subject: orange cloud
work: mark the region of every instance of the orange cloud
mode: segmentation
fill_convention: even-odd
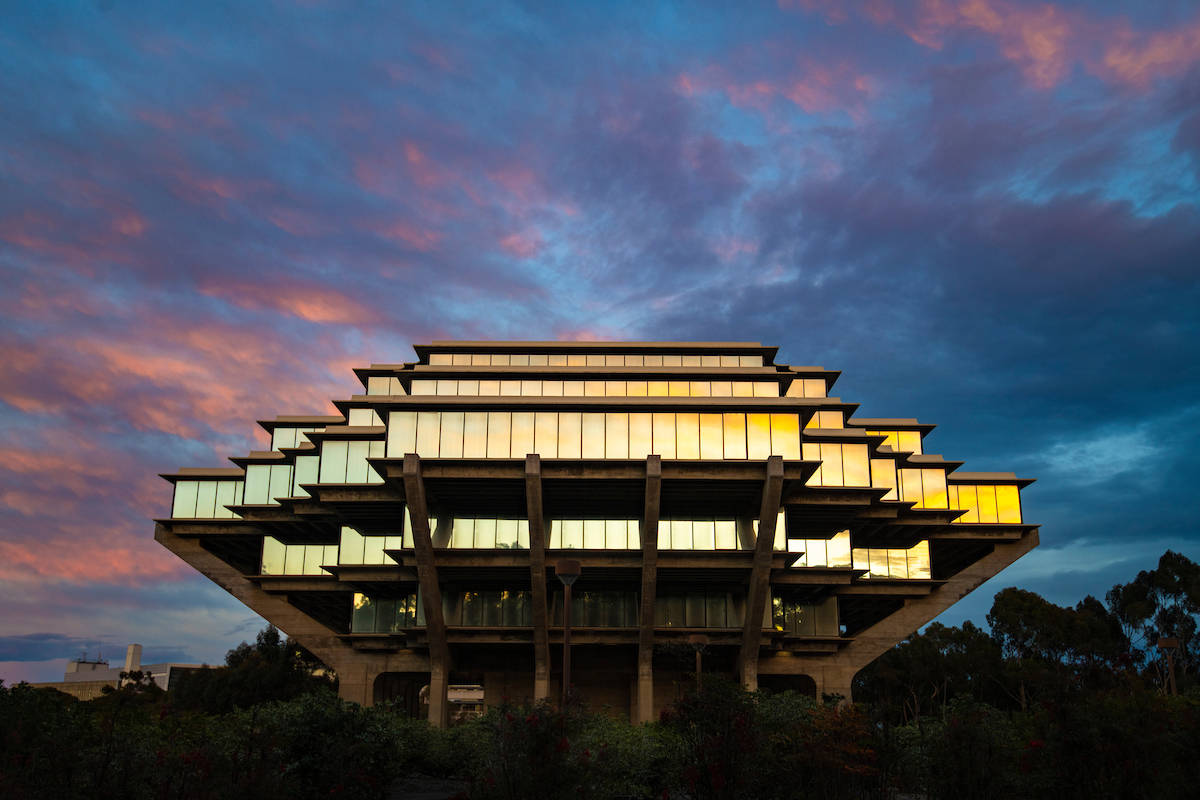
[[[292,278],[282,277],[276,280],[258,283],[225,281],[204,283],[198,289],[205,295],[217,297],[249,310],[267,310],[281,312],[310,322],[344,324],[366,324],[378,319],[378,314],[372,309],[327,285],[299,283]]]

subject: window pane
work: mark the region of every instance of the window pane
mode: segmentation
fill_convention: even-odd
[[[715,545],[716,549],[729,550],[734,550],[738,547],[736,528],[736,522],[733,520],[717,520],[715,523]]]
[[[474,533],[474,548],[495,548],[497,543],[497,522],[494,518],[476,519]]]
[[[870,459],[871,486],[875,488],[885,488],[889,490],[881,499],[888,500],[898,500],[895,462],[890,459]]]
[[[996,487],[996,497],[999,523],[1021,523],[1021,518],[1018,488],[1014,485],[1002,485]]]
[[[339,553],[339,563],[350,565],[363,564],[363,538],[355,529],[342,526]]]
[[[510,453],[511,412],[488,412],[487,458],[508,458]]]
[[[400,412],[390,412],[388,419],[388,438],[387,453],[388,457],[397,458],[403,457],[406,453],[415,452],[416,430],[416,412],[410,411],[402,411]]]
[[[355,593],[353,598],[352,633],[375,633],[375,605],[368,596],[360,593]]]
[[[582,413],[582,458],[599,459],[604,458],[605,448],[605,415],[601,413]]]
[[[746,381],[736,381],[732,383],[733,395],[735,397],[753,397],[753,383]]]
[[[447,458],[462,458],[463,451],[465,413],[461,412],[442,412],[440,435],[440,457]]]
[[[801,458],[801,442],[800,437],[799,414],[772,414],[770,422],[771,426],[771,453],[790,460],[797,460]]]
[[[830,486],[844,486],[843,478],[841,444],[837,443],[823,443],[820,446],[822,465],[822,477],[823,485]]]
[[[699,414],[693,413],[677,413],[676,418],[676,427],[677,457],[681,459],[700,459],[699,432]]]
[[[456,366],[461,366],[470,365],[472,361],[472,358],[470,354],[460,353],[452,354],[452,363]]]
[[[548,358],[548,362],[549,366],[568,366],[568,357],[564,354],[551,354]]]
[[[608,520],[604,521],[605,529],[604,540],[606,549],[626,549],[627,543],[627,531],[628,525],[626,520]]]
[[[584,381],[564,381],[564,387],[563,396],[584,396]]]
[[[542,458],[558,458],[557,440],[558,432],[558,423],[557,414],[553,412],[535,412],[535,450]]]
[[[652,450],[652,413],[630,413],[629,418],[629,457],[633,459],[644,459]]]
[[[319,482],[324,483],[340,484],[345,482],[348,446],[348,442],[325,441],[322,445]]]
[[[996,497],[995,486],[985,485],[976,486],[978,498],[980,523],[994,523],[998,522],[998,517],[996,509]]]
[[[269,502],[268,495],[269,487],[270,467],[266,465],[251,465],[246,467],[245,490],[245,496],[244,503],[248,505],[263,505]],[[194,506],[192,513],[194,515]]]
[[[561,547],[564,549],[582,549],[584,542],[583,520],[563,520],[561,523],[562,532]]]
[[[581,458],[582,416],[580,412],[559,412],[558,438],[559,458]]]
[[[667,396],[668,392],[668,383],[665,381],[648,381],[648,396],[655,397],[660,397]]]
[[[887,551],[889,564],[889,576],[897,578],[905,579],[908,577],[907,560],[907,550],[902,550],[892,549]]]
[[[919,543],[908,550],[908,570],[910,579],[931,579],[931,573],[928,540]]]
[[[194,518],[199,484],[195,481],[176,481],[172,512],[172,518]]]
[[[479,396],[500,396],[500,381],[496,380],[479,380]]]
[[[665,459],[676,459],[675,422],[675,415],[671,413],[653,413],[653,451]]]
[[[868,448],[866,444],[844,444],[842,448],[843,462],[843,478],[845,486],[862,487],[870,486],[870,473],[868,453]]]
[[[671,532],[671,549],[680,550],[689,550],[693,548],[692,525],[691,520],[670,520]]]
[[[594,520],[591,519],[583,521],[584,549],[604,549],[606,541],[606,526],[604,520]]]
[[[627,396],[634,397],[643,397],[647,396],[648,386],[646,381],[628,381],[626,384],[626,388]]]
[[[264,536],[263,543],[261,569],[261,574],[268,575],[284,575],[285,547],[282,543],[270,536]]]
[[[779,385],[771,380],[767,382],[754,382],[754,397],[779,397]]]
[[[523,380],[521,383],[521,396],[541,396],[542,392],[541,386],[542,382],[539,380]]]
[[[450,354],[435,353],[429,355],[429,365],[452,365],[452,359]]]
[[[900,431],[898,434],[899,449],[904,452],[908,452],[918,454],[922,454],[921,437],[919,431]]]
[[[956,487],[957,491],[957,508],[967,511],[957,521],[965,523],[978,523],[979,521],[977,492],[975,485],[960,485]]]
[[[440,436],[440,412],[428,411],[419,411],[417,422],[417,442],[416,453],[423,458],[435,458],[439,456]]]
[[[771,453],[771,439],[770,418],[768,414],[753,414],[747,414],[747,454],[749,459],[766,459]]]
[[[728,381],[717,381],[711,383],[711,396],[716,397],[729,397],[733,396],[732,382]]]
[[[471,549],[474,545],[474,536],[475,520],[472,518],[464,518],[458,517],[453,520],[453,524],[449,547],[455,549]]]
[[[521,381],[517,380],[502,380],[500,383],[500,396],[520,396],[521,392]]]
[[[470,458],[484,458],[487,453],[487,412],[465,412],[464,425],[464,434],[463,457]]]
[[[436,394],[440,396],[452,396],[457,394],[458,389],[457,380],[441,379],[436,382]]]
[[[914,469],[897,469],[900,486],[900,496],[902,501],[916,503],[919,508],[922,500],[922,486],[920,474],[920,470]]]
[[[685,624],[688,627],[705,627],[705,613],[706,599],[704,593],[700,592],[689,592],[686,596],[686,600],[685,615],[686,619]]]
[[[663,366],[662,355],[644,355],[643,360],[644,366],[648,367],[655,366]]]
[[[514,519],[501,519],[496,521],[495,546],[499,548],[516,548],[520,546],[518,520]]]
[[[414,395],[436,395],[436,381],[425,379],[414,379],[411,383],[411,393]]]
[[[700,458],[718,460],[723,457],[722,415],[718,414],[699,414],[699,430]]]
[[[707,551],[716,549],[715,542],[715,523],[711,520],[695,520],[692,527],[693,548],[697,550],[703,550]]]
[[[513,412],[511,416],[511,431],[510,454],[511,458],[523,458],[528,454],[535,452],[535,417],[534,412]]]
[[[347,458],[346,483],[366,483],[367,479],[368,466],[366,460],[368,456],[370,441],[352,441],[347,444]],[[273,467],[273,471],[279,467]]]
[[[949,507],[947,498],[946,479],[945,471],[940,469],[923,469],[922,474],[924,507],[928,508],[945,509]]]
[[[604,457],[611,459],[625,459],[629,457],[629,415],[625,413],[607,413],[605,417],[605,444]]]
[[[723,414],[724,432],[724,459],[743,459],[747,458],[746,441],[745,414],[736,413]]]
[[[559,397],[563,396],[563,382],[559,380],[554,381],[542,381],[542,390],[543,396],[552,397]]]
[[[842,531],[826,542],[827,563],[828,567],[845,568],[851,566],[851,557],[850,536],[848,531]]]

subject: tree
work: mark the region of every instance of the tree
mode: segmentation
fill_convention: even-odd
[[[1200,667],[1200,566],[1179,553],[1168,551],[1160,559],[1156,569],[1140,572],[1131,583],[1115,585],[1106,596],[1108,607],[1116,617],[1130,641],[1133,657],[1160,686],[1166,686],[1166,663],[1156,646],[1160,637],[1177,638],[1179,646],[1175,661],[1177,679],[1181,687],[1192,684]]]
[[[226,654],[226,667],[197,670],[184,674],[172,695],[172,703],[179,708],[205,711],[209,713],[223,713],[264,702],[291,699],[305,693],[334,687],[334,678],[326,672],[320,662],[301,646],[289,639],[284,641],[273,624],[259,632],[253,645],[243,642]]]

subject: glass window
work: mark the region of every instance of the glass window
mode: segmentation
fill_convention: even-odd
[[[843,485],[853,487],[867,487],[871,485],[868,449],[867,444],[842,444],[842,451]]]
[[[788,460],[797,460],[801,458],[801,445],[799,419],[799,414],[772,414],[770,422],[771,426],[772,454],[777,454]]]
[[[632,355],[628,354],[624,356],[624,365],[628,367],[639,366],[637,367],[643,366],[643,355]]]
[[[538,453],[544,458],[558,458],[557,434],[558,416],[555,412],[535,412],[535,447],[534,452]]]
[[[676,446],[675,415],[671,413],[653,413],[653,452],[658,454],[665,459],[676,459]]]
[[[582,458],[599,459],[604,458],[605,446],[605,415],[598,413],[582,413]]]
[[[457,380],[440,379],[436,381],[435,393],[440,396],[452,396],[458,394],[458,384]]]
[[[541,396],[541,380],[521,380],[521,396]]]
[[[821,442],[820,447],[822,466],[822,485],[829,486],[844,486],[841,445],[837,443],[831,443]]]
[[[648,367],[655,366],[663,366],[662,355],[644,355],[643,360],[644,366]]]
[[[500,396],[500,380],[479,380],[479,396]]]
[[[634,397],[645,397],[648,393],[648,385],[646,381],[627,381],[626,386],[627,396]]]
[[[723,427],[722,414],[698,414],[700,459],[723,459]]]
[[[416,411],[401,411],[389,413],[387,456],[394,458],[399,458],[410,452],[415,452],[416,438]]]
[[[648,396],[655,397],[664,397],[668,395],[668,382],[664,381],[648,381]]]
[[[747,438],[747,457],[751,459],[766,459],[771,453],[771,437],[770,414],[746,414]]]
[[[440,412],[432,411],[420,411],[417,415],[417,434],[416,453],[423,458],[435,458],[439,456],[440,436]],[[324,471],[324,462],[321,467]]]
[[[472,364],[472,358],[470,354],[456,353],[452,355],[453,365],[458,366],[464,366]]]
[[[429,355],[429,365],[452,365],[452,358],[450,354],[436,353]]]
[[[652,443],[653,415],[649,413],[630,413],[629,418],[629,457],[633,459],[645,459],[652,451]]]
[[[564,354],[550,354],[548,360],[549,366],[568,366],[568,357]]]
[[[980,485],[976,487],[978,498],[979,518],[981,523],[994,523],[998,522],[998,517],[996,507],[996,486]]]
[[[732,383],[733,397],[752,397],[754,392],[753,387],[753,383],[746,381],[737,381]]]
[[[606,542],[606,525],[604,520],[589,519],[583,521],[583,533],[584,541],[583,545],[585,549],[604,549]]]
[[[559,412],[558,417],[558,446],[560,458],[581,458],[582,416],[581,412]]]
[[[262,505],[270,503],[269,493],[270,475],[270,465],[248,465],[246,471],[244,503],[248,505]]]
[[[588,354],[586,357],[586,366],[605,366],[605,356],[601,354]]]
[[[724,429],[723,433],[724,445],[724,459],[747,459],[746,440],[745,415],[734,413],[723,414]]]
[[[343,526],[341,530],[340,544],[338,556],[338,563],[349,565],[358,565],[363,563],[364,539],[359,532],[352,528]]]
[[[668,396],[675,397],[684,397],[689,396],[690,386],[689,382],[685,381],[668,381]]]
[[[563,385],[564,387],[563,396],[584,396],[585,392],[585,381],[564,381]]]
[[[439,456],[443,458],[462,458],[463,452],[465,413],[460,411],[454,412],[441,412]]]
[[[535,452],[535,412],[513,412],[511,416],[511,433],[510,454],[511,458],[523,458],[527,455]]]
[[[734,550],[738,549],[738,541],[736,527],[736,522],[733,520],[718,520],[714,523],[715,535],[715,548],[723,550]]]
[[[547,354],[531,354],[529,357],[529,366],[547,366],[549,362]]]
[[[509,354],[507,358],[507,365],[516,366],[528,366],[530,363],[530,356],[527,354]],[[493,364],[495,364],[495,359],[493,359]]]
[[[411,381],[411,393],[414,395],[436,395],[436,381],[427,379],[415,379]]]
[[[559,397],[563,396],[563,382],[559,379],[554,381],[542,381],[542,395],[548,397]]]
[[[499,411],[488,412],[487,453],[487,458],[508,458],[511,451],[510,443],[511,427],[511,412]]]
[[[754,355],[742,355],[740,358],[740,367],[763,367],[763,361],[762,356]]]
[[[474,540],[473,547],[478,548],[495,548],[497,543],[497,520],[488,518],[475,519],[474,534]]]
[[[826,546],[828,567],[847,568],[851,566],[851,547],[849,531],[842,531],[827,541]]]
[[[680,459],[700,459],[699,431],[699,413],[679,413],[675,415],[676,425],[676,457]]]
[[[925,508],[945,509],[949,507],[948,503],[945,471],[940,469],[922,469],[923,499]]]
[[[715,533],[715,522],[712,520],[694,520],[692,526],[692,548],[698,550],[716,550]]]
[[[885,500],[898,500],[896,471],[895,462],[890,459],[870,459],[871,486],[875,488],[885,488],[889,490],[881,499]]]
[[[464,458],[482,458],[487,456],[487,437],[488,419],[487,412],[465,412],[464,419],[464,441],[462,454]]]
[[[172,517],[179,519],[195,517],[196,505],[199,484],[195,481],[176,481],[172,512]]]
[[[688,520],[670,520],[671,536],[671,549],[680,550],[693,550],[692,521]]]
[[[500,396],[521,396],[521,381],[517,380],[502,380],[500,383]]]
[[[995,487],[998,519],[999,523],[1020,523],[1022,519],[1021,515],[1018,488],[1014,485],[1001,485]]]
[[[921,436],[919,431],[898,431],[898,438],[899,447],[901,451],[917,454],[922,454]]]
[[[627,459],[629,455],[629,415],[625,413],[609,413],[604,415],[605,439],[604,457],[611,459]]]
[[[776,382],[770,381],[764,382],[754,382],[754,397],[779,397],[779,386]]]

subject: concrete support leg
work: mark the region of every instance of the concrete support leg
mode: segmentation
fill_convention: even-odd
[[[443,729],[449,725],[448,675],[444,665],[434,664],[431,669],[430,680],[428,722],[434,727]]]
[[[364,706],[372,706],[374,698],[374,681],[377,675],[367,670],[364,666],[358,665],[354,666],[343,666],[336,669],[338,676],[338,692],[341,699],[357,703]]]

